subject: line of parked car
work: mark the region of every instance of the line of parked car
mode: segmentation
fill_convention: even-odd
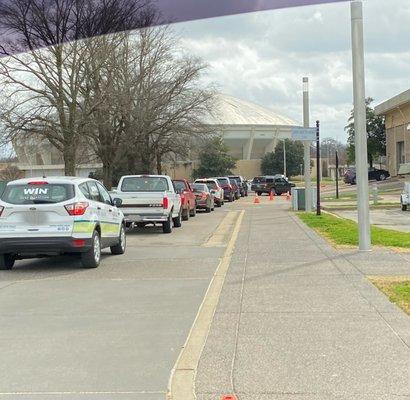
[[[240,176],[218,177],[198,179],[191,183],[184,179],[172,179],[165,175],[128,175],[121,178],[117,188],[110,193],[100,182],[90,178],[68,177],[56,177],[28,178],[9,182],[0,196],[0,270],[12,269],[17,260],[67,254],[79,257],[85,268],[96,268],[100,264],[102,248],[110,248],[113,255],[124,254],[126,247],[126,230],[149,225],[162,225],[163,233],[170,233],[192,217],[202,208],[207,214],[224,205],[225,201],[231,202],[248,195],[248,183]]]

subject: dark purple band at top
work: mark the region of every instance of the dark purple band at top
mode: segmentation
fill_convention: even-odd
[[[17,0],[0,0],[0,55],[23,52],[31,48],[34,49],[77,40],[116,32],[134,30],[142,27],[208,18],[266,10],[317,4],[342,2],[347,0]]]
[[[178,22],[236,14],[275,9],[302,6],[317,4],[341,2],[346,0],[157,0],[156,3],[164,18],[173,22]]]

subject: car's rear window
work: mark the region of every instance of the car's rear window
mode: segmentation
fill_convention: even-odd
[[[185,190],[186,188],[186,186],[184,182],[182,181],[173,181],[175,189],[178,190]]]
[[[162,177],[128,177],[123,180],[121,188],[121,192],[161,192],[169,190],[168,182],[166,178]]]
[[[266,178],[264,177],[255,177],[253,180],[254,183],[264,183],[266,182]]]
[[[17,205],[32,204],[53,204],[63,202],[73,198],[75,193],[74,185],[70,184],[14,184],[12,185],[8,185],[1,196],[1,200],[8,203]]]
[[[218,178],[217,180],[220,184],[224,185],[228,185],[229,183],[228,179],[224,178]]]
[[[196,191],[206,191],[207,189],[207,185],[200,183],[194,183],[192,186],[193,190]]]
[[[217,189],[217,185],[215,181],[199,181],[196,183],[202,183],[206,184],[209,189]]]

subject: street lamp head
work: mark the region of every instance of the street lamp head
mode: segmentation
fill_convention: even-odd
[[[304,92],[308,92],[309,90],[309,81],[308,77],[304,77],[303,80],[303,90]]]

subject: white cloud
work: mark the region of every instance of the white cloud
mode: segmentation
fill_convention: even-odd
[[[270,107],[298,121],[302,120],[301,91],[302,76],[309,76],[311,83],[311,105],[312,121],[319,118],[322,122],[323,136],[331,136],[344,140],[346,136],[344,130],[352,105],[352,90],[350,21],[349,2],[263,12],[205,20],[176,25],[176,29],[183,39],[183,46],[193,54],[201,57],[211,65],[205,81],[214,82],[221,91]],[[391,0],[395,7],[386,7],[386,0],[367,0],[364,4],[367,86],[367,95],[373,97],[377,103],[410,87],[410,0]]]

